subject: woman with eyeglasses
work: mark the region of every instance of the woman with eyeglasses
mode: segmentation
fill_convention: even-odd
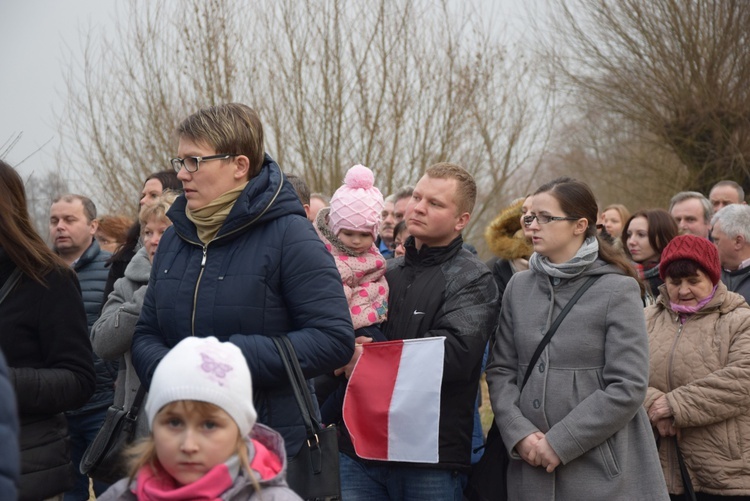
[[[257,112],[246,105],[231,103],[202,109],[185,119],[177,128],[178,143],[177,156],[170,161],[183,185],[184,195],[177,198],[167,214],[174,224],[164,233],[153,261],[151,277],[133,339],[131,359],[142,384],[149,385],[156,366],[168,351],[186,336],[210,336],[236,344],[243,352],[251,370],[258,419],[283,434],[288,457],[296,455],[306,438],[304,423],[273,337],[288,336],[297,353],[303,374],[309,379],[347,365],[354,351],[354,332],[340,276],[332,258],[309,221],[293,187],[274,160],[264,153],[263,129]]]
[[[522,220],[530,233],[534,251],[529,261],[529,270],[514,274],[505,290],[499,324],[487,376],[496,424],[510,457],[507,473],[508,499],[633,499],[668,500],[650,422],[642,406],[648,385],[649,355],[640,288],[632,267],[622,256],[596,236],[597,203],[587,184],[568,178],[560,178],[540,187],[533,195],[530,210]],[[596,277],[569,311],[534,364],[530,366],[532,355],[561,311],[590,277]]]

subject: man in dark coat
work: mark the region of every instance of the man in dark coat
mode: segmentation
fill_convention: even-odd
[[[461,233],[470,219],[476,196],[476,186],[470,174],[455,164],[438,164],[429,168],[416,186],[406,209],[405,219],[411,236],[406,241],[406,256],[395,258],[385,275],[390,286],[388,320],[383,330],[388,340],[396,340],[444,336],[445,340],[439,419],[438,462],[433,464],[364,461],[351,453],[341,455],[342,498],[347,500],[368,499],[402,499],[461,500],[463,484],[470,467],[474,410],[484,349],[495,325],[497,313],[497,288],[488,267],[464,248]]]
[[[712,218],[712,237],[718,249],[722,268],[721,281],[726,285],[728,290],[738,293],[744,297],[746,301],[750,300],[750,206],[743,204],[730,204],[718,211]]]
[[[93,202],[85,196],[68,194],[57,198],[50,207],[50,234],[54,251],[77,272],[85,307],[89,332],[100,313],[103,299],[103,294],[109,271],[105,266],[111,254],[101,250],[94,236],[98,226],[96,219],[96,208]],[[86,404],[77,410],[66,413],[71,439],[71,457],[76,470],[76,482],[74,488],[65,495],[66,501],[89,500],[89,480],[87,476],[79,473],[77,467],[86,449],[96,436],[104,420],[107,409],[112,403],[114,398],[114,385],[118,369],[115,364],[102,360],[92,353],[96,372],[96,391]],[[94,482],[94,492],[98,495],[104,492],[108,486],[100,482]]]
[[[291,184],[287,181],[276,162],[264,154],[262,126],[256,112],[243,104],[226,104],[197,111],[178,127],[178,157],[171,160],[184,187],[184,195],[176,199],[167,216],[175,223],[164,234],[154,258],[150,281],[133,340],[131,360],[142,383],[148,386],[157,364],[171,348],[186,336],[213,336],[238,345],[246,357],[252,376],[259,421],[276,429],[284,436],[288,456],[295,456],[306,439],[303,421],[282,362],[271,337],[288,336],[296,351],[302,369],[307,379],[331,371],[348,363],[354,350],[354,332],[341,280],[333,259],[313,229]]]

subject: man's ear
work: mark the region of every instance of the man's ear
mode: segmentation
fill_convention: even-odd
[[[734,244],[735,250],[741,250],[746,244],[747,243],[745,239],[742,235],[737,235],[734,239]]]
[[[235,165],[234,178],[238,180],[247,180],[249,173],[250,169],[249,158],[244,155],[238,155],[234,160]]]
[[[459,232],[460,233],[465,228],[468,223],[470,219],[471,215],[469,212],[464,212],[464,213],[460,215],[457,222],[455,226],[455,231]]]
[[[93,235],[95,234],[98,229],[99,223],[98,219],[93,219],[90,223],[90,234]]]

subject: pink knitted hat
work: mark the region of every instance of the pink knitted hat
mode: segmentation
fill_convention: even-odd
[[[344,184],[334,194],[330,202],[330,211],[329,215],[331,231],[337,236],[341,229],[371,233],[373,238],[377,238],[377,233],[384,204],[382,193],[374,185],[374,175],[370,169],[362,165],[356,165],[348,170],[344,180]]]

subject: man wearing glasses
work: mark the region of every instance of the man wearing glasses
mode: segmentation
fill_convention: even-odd
[[[264,152],[262,124],[256,112],[243,104],[226,104],[200,110],[183,121],[178,128],[179,144],[176,158],[170,161],[183,185],[185,194],[176,200],[168,214],[174,225],[165,232],[154,259],[151,278],[133,340],[131,359],[142,383],[149,386],[155,367],[171,347],[187,336],[213,336],[240,346],[250,367],[259,421],[273,426],[284,436],[288,457],[295,456],[307,435],[281,359],[271,337],[287,335],[294,346],[307,379],[345,366],[354,352],[354,334],[340,278],[334,262],[310,224],[291,184],[285,180],[278,165]]]

